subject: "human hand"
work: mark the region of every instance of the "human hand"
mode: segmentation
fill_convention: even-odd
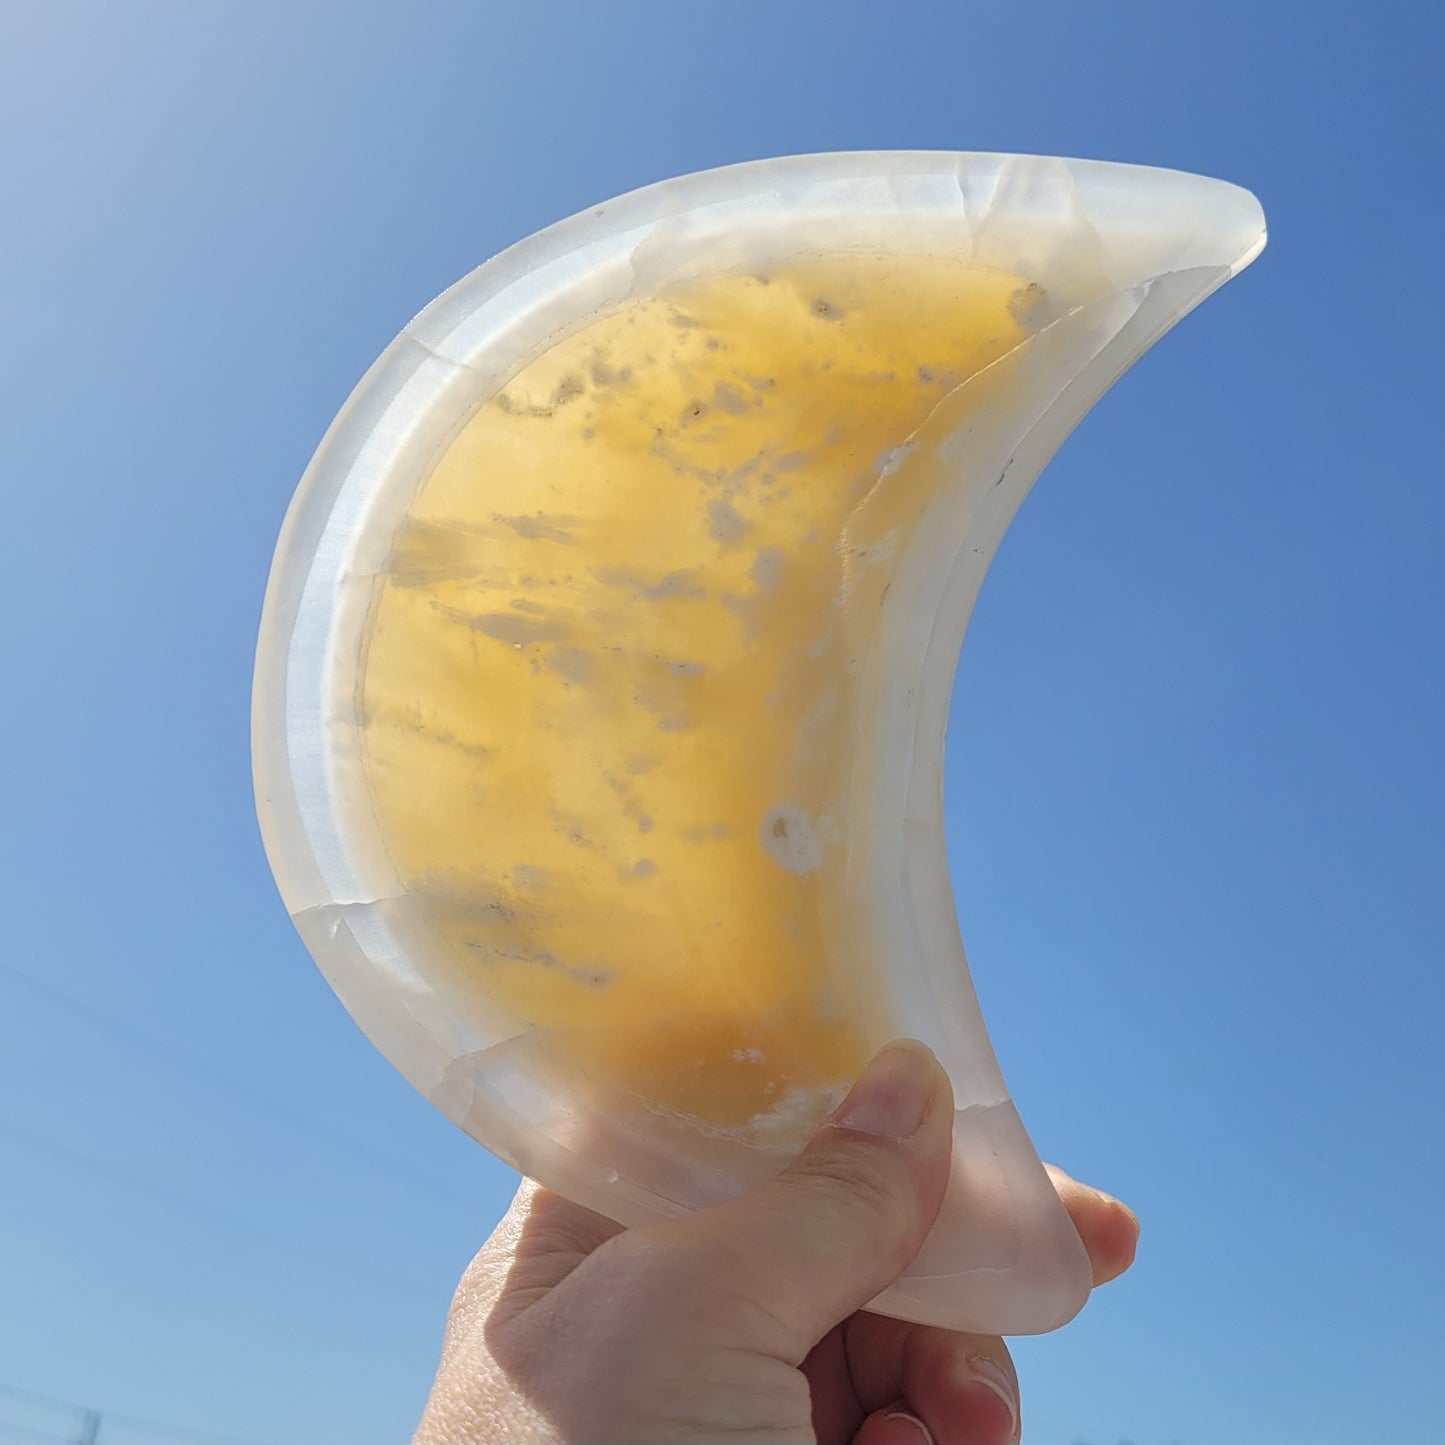
[[[1018,1440],[1018,1383],[1007,1348],[999,1338],[962,1334],[869,1313],[861,1307],[895,1281],[918,1251],[940,1207],[949,1170],[954,1100],[947,1076],[926,1047],[906,1041],[883,1050],[797,1160],[773,1182],[687,1218],[628,1229],[525,1181],[502,1223],[468,1268],[452,1303],[438,1375],[415,1438],[416,1445],[689,1445],[726,1440],[732,1445],[914,1445]],[[1118,1276],[1132,1261],[1139,1225],[1125,1205],[1049,1169],[1088,1251],[1096,1285]]]

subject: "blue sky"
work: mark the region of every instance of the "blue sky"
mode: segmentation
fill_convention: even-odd
[[[1432,103],[1442,20],[1432,5],[1006,4],[519,5],[256,0],[247,6],[12,0],[0,10],[0,308],[8,550],[0,654],[6,825],[0,831],[0,1441],[74,1437],[80,1417],[16,1391],[101,1407],[103,1440],[391,1441],[406,1438],[428,1387],[449,1287],[510,1196],[510,1174],[415,1097],[349,1022],[303,951],[273,890],[252,815],[247,690],[269,554],[292,489],[324,427],[374,356],[428,299],[503,246],[588,204],[667,175],[774,153],[873,147],[1015,150],[1157,163],[1221,176],[1254,189],[1270,217],[1270,249],[1129,373],[1064,446],[1005,540],[964,645],[946,776],[951,855],[964,935],[1004,1069],[1042,1153],[1133,1202],[1145,1224],[1139,1266],[1062,1334],[1018,1344],[1029,1440],[1420,1441],[1445,1431],[1445,1252],[1441,1238],[1445,878],[1445,502],[1440,463],[1440,126]]]

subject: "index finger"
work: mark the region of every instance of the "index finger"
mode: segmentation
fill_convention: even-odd
[[[1118,1199],[1078,1181],[1057,1166],[1044,1165],[1084,1245],[1093,1269],[1093,1284],[1097,1286],[1117,1278],[1131,1265],[1135,1257],[1140,1227],[1137,1216]]]

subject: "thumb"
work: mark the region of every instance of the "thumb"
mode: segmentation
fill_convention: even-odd
[[[826,1332],[894,1282],[918,1252],[939,1210],[949,1173],[954,1101],[948,1077],[929,1049],[911,1040],[888,1045],[867,1067],[846,1098],[789,1168],[765,1185],[683,1222],[698,1289],[743,1306],[736,1314],[747,1337],[732,1342],[798,1363]]]

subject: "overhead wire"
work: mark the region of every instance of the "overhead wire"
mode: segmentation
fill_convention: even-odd
[[[279,1231],[183,1191],[159,1183],[111,1161],[104,1160],[14,1124],[0,1121],[0,1135],[38,1152],[62,1160],[71,1166],[163,1201],[175,1209],[198,1216],[213,1224],[219,1222],[235,1233],[247,1235],[314,1265],[324,1262],[331,1268],[414,1298],[436,1303],[436,1291],[417,1282],[393,1275],[347,1253],[319,1243],[302,1243]]]
[[[475,1213],[478,1201],[453,1184],[431,1179],[419,1182],[410,1166],[405,1169],[360,1141],[178,1049],[129,1024],[116,1019],[61,988],[1,959],[0,976],[13,981],[53,1008],[71,1016],[174,1069],[201,1079],[213,1088],[229,1094],[256,1111],[278,1120],[291,1128],[320,1137],[396,1185],[411,1189],[434,1204],[440,1196]]]
[[[303,1243],[240,1214],[54,1139],[0,1120],[0,1135],[26,1148],[197,1217],[300,1258],[313,1266],[323,1266],[412,1297],[435,1302],[435,1292],[326,1245]],[[318,1134],[394,1181],[400,1172],[380,1155],[352,1139],[125,1024],[0,959],[0,974],[26,988],[51,1006],[176,1069],[199,1076],[208,1083],[299,1130]],[[112,1410],[100,1410],[101,1421],[169,1434],[205,1445],[246,1445],[235,1438]],[[0,1381],[0,1395],[84,1414],[93,1408]],[[38,1445],[64,1445],[71,1437],[0,1416],[0,1429],[10,1429]],[[460,1201],[460,1190],[445,1191]]]
[[[103,1424],[109,1422],[145,1431],[154,1431],[175,1436],[196,1445],[250,1445],[246,1441],[218,1433],[67,1400],[0,1380],[0,1395],[50,1408],[73,1412],[83,1417],[89,1415],[99,1416]],[[0,1419],[0,1426],[26,1432],[27,1440],[32,1436],[63,1442],[69,1437],[9,1420]]]
[[[0,1417],[0,1431],[14,1433],[21,1445],[69,1445],[70,1437],[18,1422],[4,1417]]]

